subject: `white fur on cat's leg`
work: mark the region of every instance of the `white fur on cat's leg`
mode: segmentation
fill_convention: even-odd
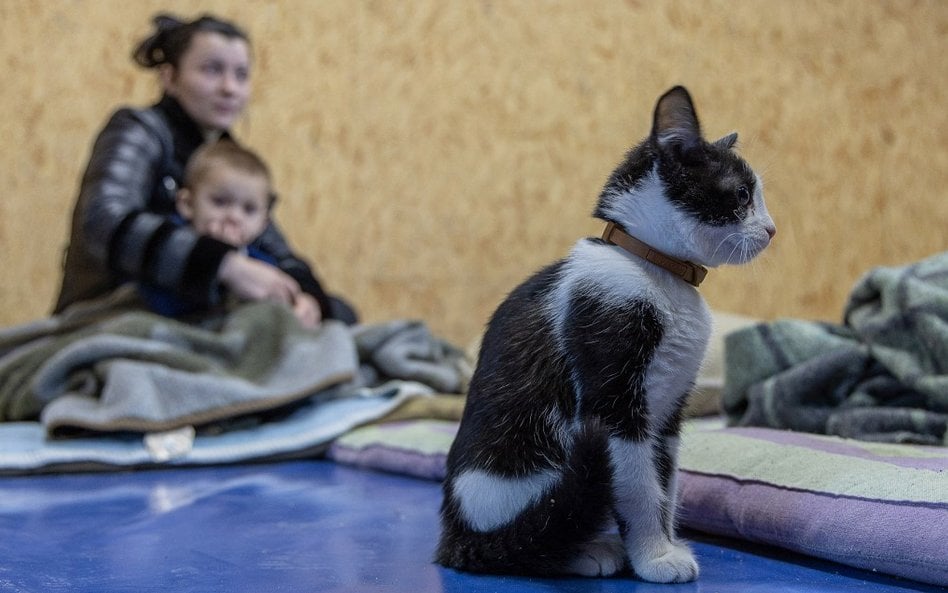
[[[627,566],[626,552],[622,541],[618,534],[610,533],[604,533],[585,545],[583,549],[579,554],[566,568],[566,573],[592,577],[606,577],[614,575]]]
[[[632,568],[640,578],[653,582],[688,582],[698,577],[698,566],[691,551],[686,545],[672,541],[662,518],[662,511],[669,503],[668,498],[661,486],[655,465],[655,443],[651,440],[636,442],[612,437],[608,445],[613,467],[613,485],[617,513],[625,527],[624,543]]]
[[[676,529],[676,520],[678,496],[678,480],[677,482],[678,473],[677,469],[680,438],[676,437],[664,437],[663,439],[666,452],[667,452],[672,470],[669,479],[668,486],[666,490],[667,504],[667,522],[666,526],[669,534],[674,540]]]

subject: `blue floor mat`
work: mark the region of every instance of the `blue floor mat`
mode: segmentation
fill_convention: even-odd
[[[437,539],[440,483],[348,468],[324,461],[297,462],[100,474],[0,478],[0,591],[49,593],[55,591],[96,592],[349,592],[546,592],[553,591],[642,592],[871,591],[875,593],[944,590],[777,551],[691,534],[702,572],[699,582],[680,585],[656,585],[635,581],[629,574],[610,579],[535,579],[470,575],[444,569],[430,562]]]

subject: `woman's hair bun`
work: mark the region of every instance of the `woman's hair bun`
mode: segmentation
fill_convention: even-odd
[[[142,41],[135,49],[132,56],[135,63],[146,68],[154,68],[169,61],[167,48],[168,44],[169,33],[185,25],[181,20],[168,14],[159,14],[153,17],[154,32]]]
[[[132,53],[133,62],[145,68],[154,68],[164,64],[178,65],[178,61],[187,49],[194,34],[201,32],[212,32],[249,41],[247,34],[234,24],[210,15],[204,15],[194,21],[186,22],[168,13],[159,13],[152,18],[154,32],[138,44]]]
[[[180,19],[168,14],[159,14],[154,16],[152,20],[156,30],[158,32],[170,30],[178,27],[184,24]]]

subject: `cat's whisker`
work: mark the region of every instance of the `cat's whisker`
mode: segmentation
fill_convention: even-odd
[[[747,261],[750,251],[750,240],[746,237],[742,237],[740,244],[741,245],[740,256],[738,263],[742,263]]]
[[[733,257],[735,253],[739,248],[741,244],[739,240],[734,245],[725,260],[725,264],[731,264],[733,260]]]
[[[731,232],[724,237],[718,244],[716,248],[713,251],[709,259],[713,261],[716,256],[718,252],[731,238],[736,236],[740,236],[740,233],[736,232]]]

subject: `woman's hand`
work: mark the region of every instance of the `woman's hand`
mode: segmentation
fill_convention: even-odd
[[[318,326],[322,319],[320,308],[316,299],[307,293],[301,292],[297,295],[293,305],[293,312],[302,326],[308,328],[312,329]]]
[[[237,297],[249,301],[270,301],[294,307],[302,292],[298,283],[291,277],[276,267],[235,252],[230,252],[224,258],[218,271],[218,280],[222,283]]]

